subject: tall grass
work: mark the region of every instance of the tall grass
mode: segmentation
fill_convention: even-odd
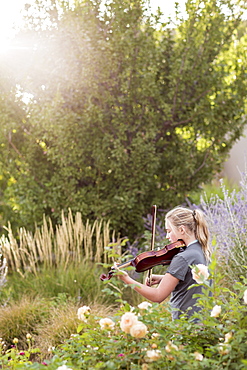
[[[96,220],[91,224],[88,219],[86,224],[83,223],[81,213],[77,212],[74,218],[69,208],[67,218],[62,211],[62,221],[60,225],[56,225],[55,231],[50,218],[43,217],[43,225],[39,229],[36,225],[34,233],[29,232],[24,228],[20,228],[17,232],[17,237],[14,237],[10,222],[6,228],[8,236],[3,235],[0,239],[0,245],[4,258],[6,258],[9,267],[12,271],[16,271],[23,276],[27,271],[37,275],[42,265],[46,269],[54,266],[63,268],[65,270],[71,262],[78,264],[87,261],[98,263],[110,263],[108,255],[104,252],[106,247],[112,242],[113,248],[121,248],[121,241],[119,236],[115,232],[110,230],[110,221]]]

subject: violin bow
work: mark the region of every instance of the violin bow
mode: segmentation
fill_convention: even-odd
[[[152,227],[151,244],[151,251],[155,250],[154,249],[155,237],[156,221],[157,206],[155,205],[153,205],[152,208]],[[152,277],[152,268],[148,270],[148,278],[150,283],[151,283]]]

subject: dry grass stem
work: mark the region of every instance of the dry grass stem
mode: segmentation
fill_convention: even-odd
[[[62,211],[61,219],[62,221],[60,225],[56,225],[54,233],[51,219],[47,219],[43,215],[43,224],[39,229],[36,225],[34,234],[23,228],[18,229],[18,238],[14,237],[10,223],[6,229],[8,232],[8,237],[4,236],[0,237],[0,245],[3,256],[7,260],[9,268],[19,272],[22,276],[24,272],[29,271],[36,275],[41,265],[47,268],[54,266],[59,266],[66,269],[70,261],[78,264],[86,260],[98,263],[109,263],[108,257],[104,252],[105,248],[111,243],[115,243],[115,231],[110,232],[110,221],[96,220],[91,224],[88,219],[85,224],[82,221],[82,216],[80,212],[76,213],[74,218],[71,209],[69,209],[67,218]],[[118,235],[118,243],[113,248],[121,249],[120,236]]]

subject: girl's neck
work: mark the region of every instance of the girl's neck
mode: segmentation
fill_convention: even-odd
[[[186,234],[183,239],[184,243],[185,241],[186,246],[187,246],[191,243],[195,241],[196,241],[196,239],[195,235],[190,235],[186,236]]]

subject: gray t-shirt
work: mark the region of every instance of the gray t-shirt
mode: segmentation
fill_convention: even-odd
[[[189,308],[190,308],[187,313],[188,317],[192,315],[194,312],[199,311],[199,307],[194,306],[197,298],[192,298],[194,294],[201,293],[201,286],[194,287],[188,290],[188,287],[196,283],[192,276],[190,265],[202,264],[207,265],[206,259],[203,252],[200,244],[196,241],[188,246],[184,251],[179,253],[175,256],[173,258],[170,265],[167,270],[167,274],[168,273],[180,280],[171,295],[170,303],[172,308],[172,316],[173,320],[179,319],[180,314],[185,312]]]

